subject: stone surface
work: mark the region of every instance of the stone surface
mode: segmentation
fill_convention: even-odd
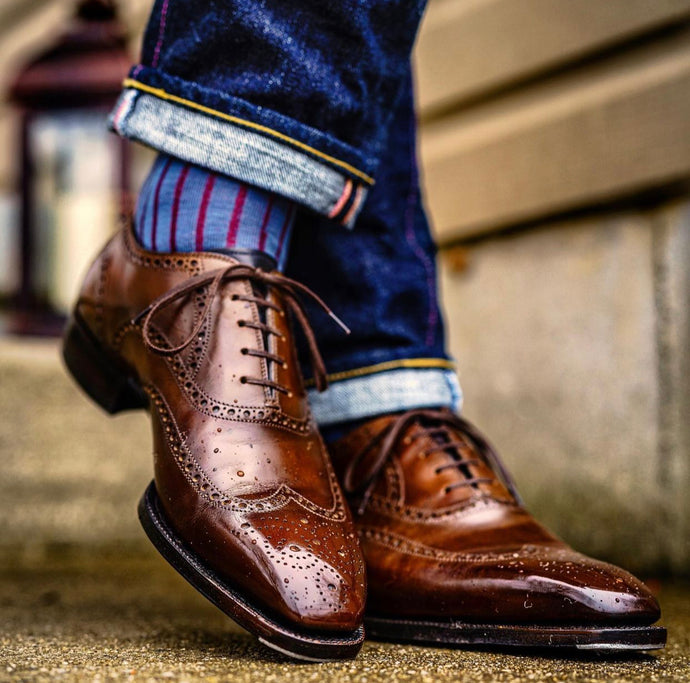
[[[465,414],[487,432],[507,461],[530,508],[553,530],[580,549],[644,573],[672,568],[686,573],[690,557],[687,517],[687,388],[680,370],[688,365],[687,291],[688,229],[687,212],[678,208],[654,215],[620,214],[555,225],[483,241],[462,248],[463,269],[451,266],[459,260],[452,250],[446,253],[443,282],[452,351],[458,360],[465,397]],[[661,329],[659,314],[667,311]]]
[[[510,655],[490,651],[429,648],[367,642],[356,660],[341,663],[307,664],[292,662],[264,648],[193,590],[152,551],[139,557],[94,555],[89,558],[46,558],[38,562],[9,562],[6,556],[0,566],[0,681],[194,681],[320,681],[373,683],[399,681],[434,683],[440,681],[472,682],[575,681],[594,683],[601,681],[686,681],[690,675],[690,591],[680,586],[667,586],[659,595],[669,631],[669,645],[663,653],[610,657],[576,655],[562,657],[534,654]]]
[[[690,203],[680,202],[653,215],[654,243],[655,301],[657,313],[656,327],[659,379],[659,473],[658,484],[668,495],[666,532],[667,554],[672,570],[687,573],[690,562],[690,499],[688,495],[690,488],[690,366]]]
[[[10,340],[2,339],[0,345],[0,452],[4,470],[0,479],[0,542],[4,545],[33,545],[81,543],[142,542],[144,536],[136,520],[136,504],[152,474],[151,445],[147,421],[142,412],[109,417],[82,394],[63,369],[59,359],[57,341]]]

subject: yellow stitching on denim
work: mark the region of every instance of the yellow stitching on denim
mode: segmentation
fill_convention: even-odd
[[[215,110],[169,93],[162,89],[152,87],[130,78],[123,80],[123,86],[134,88],[168,101],[175,102],[202,112],[270,135],[303,150],[322,158],[345,169],[358,177],[368,184],[373,185],[374,179],[349,164],[268,127]]]
[[[328,382],[332,382],[369,375],[397,368],[420,369],[437,368],[441,369],[456,370],[455,363],[446,359],[434,358],[418,358],[416,359],[403,359],[385,362],[352,370],[335,373],[327,375]],[[310,386],[314,384],[313,380],[308,380],[306,385]]]

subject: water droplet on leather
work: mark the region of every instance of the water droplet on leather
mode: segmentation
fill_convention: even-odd
[[[242,477],[246,474],[242,471],[240,470],[238,471],[237,472],[237,476]]]

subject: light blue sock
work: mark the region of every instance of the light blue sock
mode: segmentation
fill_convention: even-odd
[[[274,194],[166,155],[161,154],[155,161],[139,195],[135,221],[136,234],[143,247],[151,251],[170,252],[210,251],[237,248],[256,249],[274,257],[281,271],[286,261],[296,206],[293,202]]]

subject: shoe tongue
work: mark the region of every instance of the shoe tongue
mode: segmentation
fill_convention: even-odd
[[[231,249],[220,249],[212,250],[216,253],[231,257],[243,264],[268,272],[275,270],[277,267],[277,261],[267,254],[259,250],[239,248],[233,248]],[[267,287],[262,283],[254,283],[252,285],[255,293],[263,297],[267,296]],[[258,311],[259,317],[262,323],[266,324],[266,309],[261,307]],[[264,342],[267,349],[269,342],[266,333],[263,333]]]
[[[211,252],[228,256],[244,264],[267,271],[271,271],[277,269],[277,264],[276,260],[267,254],[258,250],[238,248],[227,249],[216,249]]]

